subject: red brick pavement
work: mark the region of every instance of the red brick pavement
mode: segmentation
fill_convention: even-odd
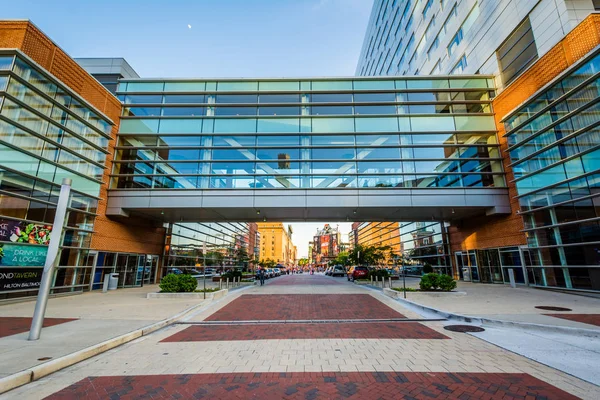
[[[0,317],[0,338],[25,332],[28,332],[31,326],[32,318],[28,317]],[[45,318],[44,321],[43,327],[48,327],[72,321],[77,319],[63,318]]]
[[[268,281],[268,285],[316,285],[320,286],[325,285],[340,285],[347,278],[342,278],[336,277],[336,278],[324,276],[319,274],[315,275],[311,275],[307,273],[287,275],[272,279]]]
[[[449,339],[448,337],[426,326],[416,322],[371,322],[367,323],[303,323],[281,324],[241,325],[193,325],[161,341],[164,342],[186,342],[209,341],[242,340],[282,339],[332,339],[336,338],[343,339],[357,338],[374,339]]]
[[[551,399],[569,400],[578,398],[527,374],[491,373],[417,373],[352,372],[346,373],[332,372],[328,373],[242,373],[220,374],[122,376],[88,377],[48,397],[50,399],[203,399],[255,398],[260,399],[394,399],[456,399],[463,400],[486,399]]]
[[[404,318],[404,316],[368,294],[304,294],[270,295],[243,295],[208,317],[206,321],[232,321],[255,320],[308,320],[321,319],[325,320],[336,319],[375,319]]]
[[[582,323],[593,325],[600,326],[600,314],[543,314],[545,315],[553,317],[565,319]]]

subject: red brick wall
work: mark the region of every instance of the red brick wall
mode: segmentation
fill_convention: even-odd
[[[108,167],[104,173],[97,213],[101,214],[96,218],[94,228],[95,232],[92,238],[92,248],[99,250],[124,252],[162,254],[165,231],[162,227],[157,227],[150,222],[137,218],[132,218],[121,221],[111,220],[105,216],[106,207],[107,191],[117,133],[121,108],[119,100],[114,96],[29,21],[0,21],[0,48],[15,48],[19,49],[74,91],[107,116],[115,123],[111,131],[113,140],[109,142],[109,152],[106,163]]]
[[[514,184],[509,182],[514,179],[512,171],[507,167],[510,162],[509,157],[506,152],[507,148],[504,125],[500,122],[506,115],[528,99],[536,92],[597,46],[600,42],[600,15],[592,14],[583,21],[549,52],[542,57],[494,99],[493,104],[501,149],[504,158],[503,163],[505,168],[511,201],[511,215],[496,217],[482,217],[462,221],[449,228],[451,247],[452,251],[473,249],[522,245],[526,244],[525,235],[520,231],[524,228],[522,218],[515,212],[520,209],[516,198],[517,192]]]

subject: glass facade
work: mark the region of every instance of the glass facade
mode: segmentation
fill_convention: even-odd
[[[120,82],[118,94],[124,104],[111,183],[112,189],[270,189],[470,187],[505,187],[491,104],[494,92],[490,79],[483,77],[466,79],[350,79],[223,81],[193,81],[129,80]]]
[[[528,250],[525,259],[529,283],[534,285],[580,289],[600,290],[600,107],[600,55],[595,54],[582,61],[568,72],[554,81],[505,119],[509,148],[528,245]]]
[[[405,265],[407,274],[422,275],[424,265],[428,264],[432,266],[435,272],[452,275],[452,267],[450,262],[449,241],[444,223],[433,221],[428,222],[406,222],[400,223],[400,244],[403,254],[408,261]]]
[[[26,266],[41,269],[45,255],[32,264],[22,255],[45,254],[51,231],[62,178],[72,178],[72,195],[70,200],[59,267],[53,281],[54,292],[80,290],[89,286],[94,263],[89,249],[99,197],[112,122],[95,110],[65,86],[13,51],[0,53],[0,270],[7,273]],[[25,285],[0,288],[0,298],[28,292]]]
[[[170,225],[167,234],[167,242],[163,274],[181,271],[191,272],[197,266],[201,272],[203,266],[211,267],[218,271],[223,269],[227,270],[234,267],[247,270],[251,268],[251,262],[258,249],[257,224],[249,223],[189,223],[181,222]]]

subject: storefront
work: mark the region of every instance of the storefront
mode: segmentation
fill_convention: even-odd
[[[493,283],[503,284],[510,283],[509,274],[509,270],[513,270],[516,283],[521,284],[526,284],[522,250],[517,247],[507,247],[501,248],[481,249],[455,252],[454,257],[458,273],[459,279],[468,282]]]
[[[156,283],[157,271],[159,259],[158,255],[126,253],[99,252],[90,254],[94,259],[93,279],[90,283],[90,290],[94,290],[101,289],[106,275],[112,273],[118,273],[118,287],[121,288],[142,286]]]

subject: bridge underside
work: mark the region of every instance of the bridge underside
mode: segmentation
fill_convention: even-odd
[[[449,221],[482,215],[509,214],[510,210],[508,190],[503,188],[482,188],[462,189],[425,189],[333,190],[173,190],[114,190],[109,192],[107,215],[118,219],[141,215],[158,221],[171,222],[183,221],[192,222],[238,221],[242,222],[279,221],[293,222],[300,221],[314,222],[331,221],[412,221],[437,220]]]

